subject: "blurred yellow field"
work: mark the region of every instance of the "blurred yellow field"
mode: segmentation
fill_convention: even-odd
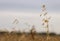
[[[5,33],[1,34],[0,32],[0,41],[60,41],[60,36],[56,35],[51,36],[50,35],[48,40],[45,38],[48,36],[44,35],[40,35],[36,34],[34,35],[34,39],[32,39],[31,34],[25,34],[13,33]]]

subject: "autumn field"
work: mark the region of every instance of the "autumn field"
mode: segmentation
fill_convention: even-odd
[[[21,33],[0,33],[0,41],[60,41],[60,36],[59,35],[50,35],[48,40],[47,40],[47,35],[44,35],[44,34],[34,34],[33,38],[31,34],[26,34],[26,33],[23,33],[21,34]],[[34,39],[33,39],[34,38]]]

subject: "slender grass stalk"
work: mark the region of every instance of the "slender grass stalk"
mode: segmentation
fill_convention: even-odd
[[[41,13],[40,17],[44,17],[42,19],[43,24],[41,24],[47,28],[46,34],[47,32],[47,39],[46,37],[47,41],[49,40],[49,21],[50,17],[46,17],[49,15],[47,15],[47,11],[45,5],[42,5],[42,15]]]

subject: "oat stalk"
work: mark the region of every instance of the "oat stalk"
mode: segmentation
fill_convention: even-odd
[[[42,5],[42,14],[40,14],[40,17],[42,17],[42,23],[43,21],[42,25],[45,26],[46,30],[47,28],[46,34],[47,32],[47,41],[48,41],[49,37],[49,21],[51,17],[48,17],[48,15],[45,5]]]

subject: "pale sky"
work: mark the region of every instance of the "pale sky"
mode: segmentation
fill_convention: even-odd
[[[36,27],[35,27],[38,33],[39,32],[45,31],[45,29],[41,24],[41,20],[39,19],[41,19],[39,15],[40,15],[41,11],[41,8],[42,4],[45,4],[48,12],[49,16],[53,17],[52,18],[50,22],[50,26],[49,29],[50,27],[50,32],[56,32],[58,35],[60,32],[60,27],[59,29],[60,25],[59,26],[60,22],[60,11],[59,13],[60,9],[60,0],[0,0],[0,29],[5,29],[5,28],[9,30],[9,31],[13,30],[11,29],[15,27],[15,25],[11,23],[14,21],[14,17],[15,17],[20,21],[18,25],[17,24],[18,29],[17,27],[16,30],[20,29],[22,32],[24,30],[27,31],[32,28],[30,27],[34,24]],[[29,27],[27,27],[29,26],[24,23],[27,23],[31,26]],[[25,30],[25,29],[26,29],[27,30]]]

